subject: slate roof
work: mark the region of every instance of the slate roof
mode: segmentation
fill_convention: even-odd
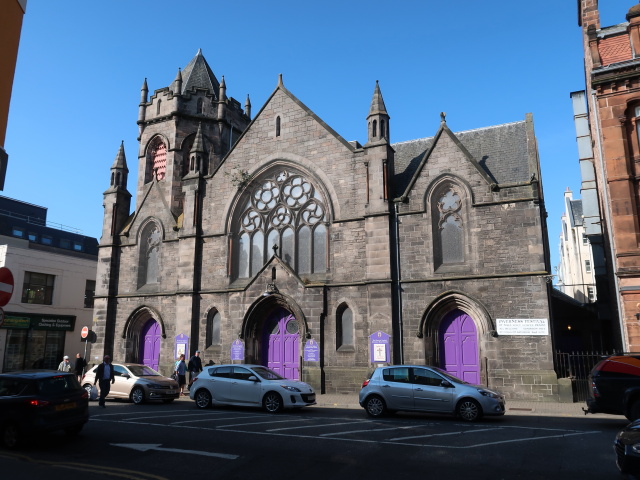
[[[526,128],[526,120],[511,123],[454,133],[455,135],[494,182],[500,184],[529,181],[531,176]],[[432,146],[433,137],[425,138],[392,144],[395,154],[395,195],[399,196],[403,194],[427,150]]]
[[[182,90],[182,94],[193,88],[203,88],[207,89],[217,98],[219,91],[220,84],[214,74],[204,57],[201,50],[198,50],[196,55],[182,71],[183,86]]]

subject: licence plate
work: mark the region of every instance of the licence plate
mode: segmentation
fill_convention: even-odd
[[[168,390],[167,393],[171,395],[175,394],[176,392],[176,390]]]
[[[56,411],[60,411],[70,409],[76,408],[77,405],[76,402],[69,402],[71,403],[59,404],[61,405],[56,405],[55,408]]]

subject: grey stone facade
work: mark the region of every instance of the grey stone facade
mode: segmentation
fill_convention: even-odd
[[[356,392],[372,367],[368,336],[380,331],[390,335],[390,362],[443,365],[447,345],[442,319],[452,312],[472,319],[471,352],[480,383],[499,388],[510,397],[549,401],[557,395],[550,336],[497,336],[496,318],[549,319],[548,259],[544,205],[531,116],[520,122],[453,134],[444,119],[434,137],[392,145],[389,140],[389,117],[377,84],[364,130],[367,143],[346,142],[280,83],[253,120],[248,99],[244,110],[230,97],[199,52],[168,88],[157,90],[149,99],[145,81],[142,91],[139,118],[140,135],[135,210],[131,213],[123,148],[112,166],[112,183],[104,194],[105,216],[101,241],[95,313],[99,348],[120,360],[143,362],[145,332],[151,321],[159,325],[157,367],[168,374],[175,359],[177,335],[189,336],[188,355],[200,349],[205,362],[230,363],[232,342],[242,340],[246,364],[272,362],[269,317],[283,311],[293,317],[297,346],[294,363],[300,378],[327,392]],[[310,339],[319,345],[319,360],[304,361],[303,348]]]

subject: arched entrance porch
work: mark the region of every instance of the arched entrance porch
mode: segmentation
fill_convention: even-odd
[[[142,307],[134,312],[130,317],[125,325],[123,335],[125,342],[126,353],[125,358],[125,362],[140,363],[146,365],[158,371],[160,363],[162,344],[163,339],[166,337],[164,330],[164,325],[159,314],[153,309],[149,307]]]
[[[300,380],[302,375],[301,344],[307,336],[306,323],[301,311],[296,305],[289,302],[281,294],[275,294],[259,300],[248,311],[244,321],[241,336],[245,341],[245,358],[248,363],[255,363],[267,366],[286,378]]]

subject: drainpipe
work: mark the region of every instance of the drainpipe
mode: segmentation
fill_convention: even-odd
[[[395,219],[394,217],[395,235],[395,246],[396,280],[395,284],[397,299],[396,303],[397,305],[398,327],[400,338],[398,343],[399,349],[398,353],[400,364],[404,364],[404,356],[403,345],[404,341],[403,328],[402,299],[401,274],[399,239],[399,226],[398,203],[394,203]]]

